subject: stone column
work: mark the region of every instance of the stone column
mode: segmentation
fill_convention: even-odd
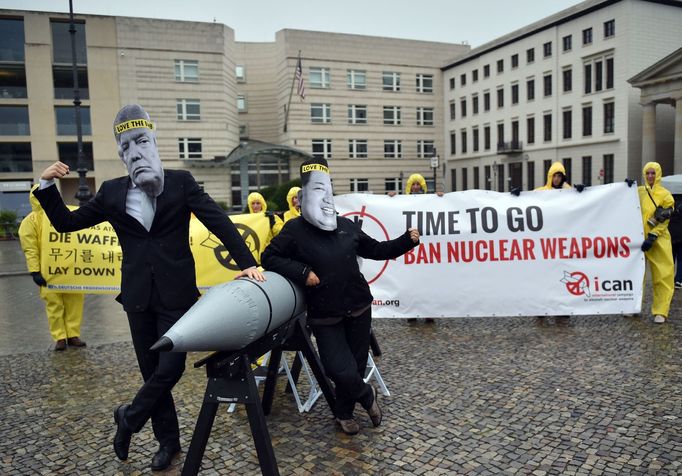
[[[656,104],[652,102],[643,105],[643,118],[642,141],[642,167],[648,162],[656,161]]]
[[[682,97],[680,97],[675,99],[675,152],[673,164],[673,173],[678,174],[682,174]]]

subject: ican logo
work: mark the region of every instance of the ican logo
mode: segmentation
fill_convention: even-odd
[[[597,276],[591,277],[584,273],[579,271],[570,272],[568,271],[563,271],[563,276],[560,280],[565,286],[567,292],[575,296],[582,296],[591,297],[599,293],[608,293],[626,291],[633,291],[633,284],[631,280],[609,279],[603,279]]]

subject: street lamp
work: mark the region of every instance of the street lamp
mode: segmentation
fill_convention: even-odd
[[[81,112],[80,107],[81,103],[79,90],[76,51],[76,38],[75,40],[76,31],[74,21],[72,0],[69,0],[69,4],[70,26],[69,31],[71,39],[72,67],[74,90],[74,95],[75,117],[77,136],[77,170],[79,177],[79,184],[78,191],[75,196],[81,206],[88,202],[93,197],[88,186],[86,177],[87,171],[83,149]]]
[[[439,160],[436,147],[434,147],[430,161],[431,168],[433,169],[433,178],[434,194],[437,190],[436,191],[437,178],[437,169],[439,165]]]

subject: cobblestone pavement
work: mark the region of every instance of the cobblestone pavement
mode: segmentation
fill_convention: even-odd
[[[280,380],[268,425],[281,474],[481,474],[682,475],[682,296],[674,299],[670,323],[656,327],[647,312],[643,317],[595,316],[538,319],[533,317],[456,319],[410,325],[401,320],[375,320],[374,327],[384,354],[377,363],[392,395],[379,398],[385,416],[381,427],[374,430],[361,408],[355,411],[363,430],[353,438],[340,433],[323,399],[309,413],[299,414],[292,396],[285,394]],[[119,463],[113,452],[112,408],[131,399],[141,382],[122,312],[108,295],[89,300],[83,335],[90,345],[85,349],[57,353],[50,351],[44,316],[26,316],[38,298],[19,290],[33,285],[28,276],[0,277],[0,298],[12,305],[1,309],[0,374],[0,474],[49,474],[126,475],[147,474],[156,445],[149,425],[134,436],[129,461]],[[261,474],[243,408],[232,414],[220,409],[204,457],[201,474]],[[179,410],[183,453],[164,474],[179,474],[200,407],[205,384],[205,372],[190,365],[204,354],[189,354],[187,371],[173,393]],[[7,344],[6,329],[26,340],[33,334],[36,340],[20,348]]]

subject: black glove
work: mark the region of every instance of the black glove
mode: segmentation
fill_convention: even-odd
[[[633,184],[635,184],[635,180],[626,178],[625,181],[628,185],[628,187],[632,187]]]
[[[653,245],[657,238],[657,235],[656,235],[652,233],[648,233],[646,240],[642,243],[641,248],[642,251],[646,252],[651,249]]]
[[[46,281],[40,272],[32,272],[30,273],[35,284],[42,287],[47,285]]]
[[[518,197],[518,195],[519,197],[522,190],[521,187],[518,186],[513,188],[510,191],[511,194]]]
[[[578,193],[582,193],[583,191],[587,186],[583,184],[575,184],[574,186]]]

